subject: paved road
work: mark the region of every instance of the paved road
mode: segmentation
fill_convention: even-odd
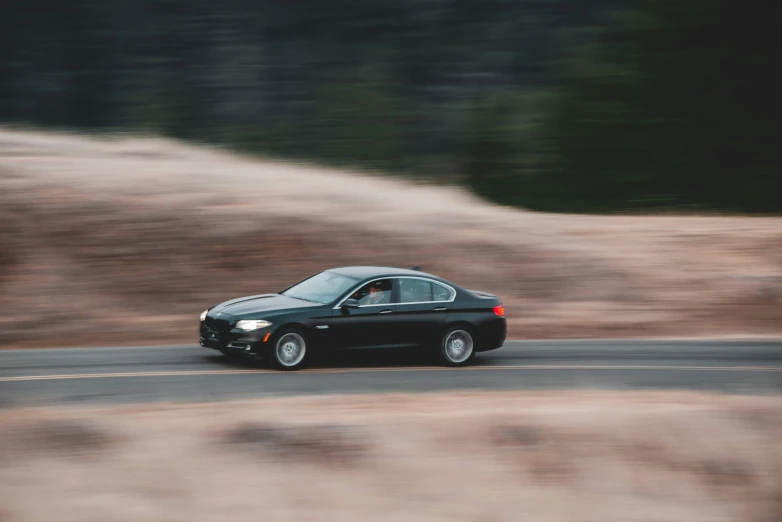
[[[753,394],[782,394],[782,341],[509,341],[503,349],[479,355],[474,366],[458,369],[432,367],[426,359],[386,353],[347,354],[301,372],[277,372],[256,361],[231,362],[211,350],[196,346],[136,347],[0,351],[0,406],[62,402],[137,402],[218,400],[278,395],[412,391],[421,392],[460,389],[681,389]]]

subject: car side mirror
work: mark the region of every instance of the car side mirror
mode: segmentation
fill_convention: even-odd
[[[357,308],[361,305],[357,299],[349,298],[344,301],[342,305],[342,308]]]

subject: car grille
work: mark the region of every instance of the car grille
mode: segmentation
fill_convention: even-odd
[[[205,319],[205,324],[208,328],[213,329],[219,331],[229,331],[233,322],[231,319],[222,318],[214,318],[207,315]]]

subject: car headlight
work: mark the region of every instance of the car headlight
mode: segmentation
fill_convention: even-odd
[[[245,331],[250,331],[264,328],[268,327],[273,324],[269,322],[264,320],[241,320],[236,323],[235,328]]]
[[[206,316],[208,312],[208,310],[204,310],[200,315],[200,320],[201,322],[205,321]]]

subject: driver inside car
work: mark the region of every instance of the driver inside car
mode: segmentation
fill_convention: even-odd
[[[359,300],[362,306],[390,303],[391,290],[383,290],[383,282],[375,282],[355,293],[353,297]]]
[[[373,286],[369,288],[369,292],[366,299],[365,304],[371,305],[374,304],[380,304],[384,303],[385,297],[385,293],[377,286]]]

